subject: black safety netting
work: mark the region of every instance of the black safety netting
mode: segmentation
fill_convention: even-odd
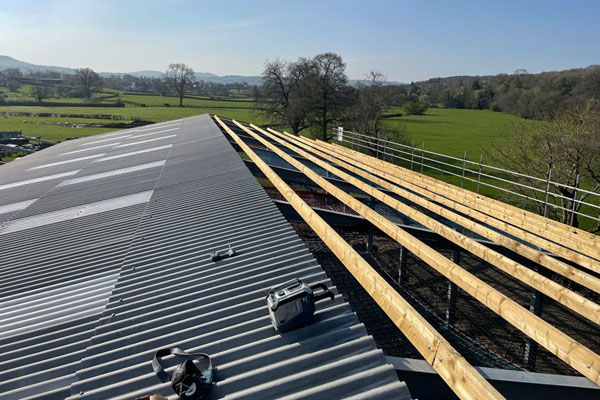
[[[337,232],[374,267],[405,299],[473,365],[506,369],[573,375],[579,374],[557,357],[531,340],[519,330],[464,291],[454,286],[441,274],[411,253],[406,253],[406,266],[403,277],[399,279],[401,252],[399,244],[373,227],[336,227]],[[343,265],[311,229],[303,222],[291,222],[295,229],[356,313],[385,354],[391,356],[414,358],[422,357]],[[454,254],[458,249],[436,248],[436,241],[428,240],[427,244],[449,258],[454,257],[460,266],[527,309],[534,306],[533,289],[495,267],[464,251],[460,251],[459,258]],[[553,300],[538,293],[538,314],[545,320],[595,352],[600,352],[600,327]],[[455,306],[451,307],[450,290],[456,291]]]

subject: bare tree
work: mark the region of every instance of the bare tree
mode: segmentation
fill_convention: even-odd
[[[90,68],[82,68],[77,70],[75,80],[77,84],[81,87],[82,93],[85,99],[88,100],[91,98],[93,91],[100,87],[101,79],[99,75],[94,71]]]
[[[183,99],[186,92],[193,84],[196,81],[193,69],[182,63],[171,63],[166,72],[166,81],[170,88],[176,93],[179,98],[179,107],[183,107]]]
[[[391,106],[391,98],[383,85],[386,79],[381,72],[371,71],[367,77],[367,83],[360,83],[357,90],[358,94],[357,98],[350,111],[350,120],[352,128],[359,133],[379,138],[382,127],[383,119],[383,113]]]
[[[490,154],[494,161],[507,168],[524,174],[541,178],[547,178],[550,169],[552,180],[560,185],[550,185],[550,191],[563,197],[553,197],[555,205],[563,207],[563,210],[549,208],[550,215],[564,223],[571,223],[578,227],[577,214],[570,211],[578,212],[582,204],[573,200],[584,200],[589,194],[571,189],[579,184],[585,185],[587,190],[594,191],[600,190],[600,106],[595,104],[572,108],[548,121],[538,122],[524,121],[515,125],[507,146],[503,148],[498,148]],[[545,199],[540,198],[540,192],[532,191],[533,196],[539,200],[536,204],[539,213],[543,213]],[[540,185],[539,181],[525,177],[521,177],[522,182],[534,187]],[[523,192],[526,190],[517,186],[516,190]],[[596,231],[600,230],[600,225],[591,230]]]
[[[404,144],[407,142],[405,128],[399,125],[386,124],[384,118],[384,114],[391,106],[393,102],[393,94],[390,86],[385,86],[386,78],[381,72],[372,71],[368,74],[366,83],[360,83],[358,87],[356,99],[350,110],[349,117],[349,121],[351,129],[366,136],[370,150],[374,156],[384,158],[383,150],[387,145],[387,143],[384,147],[383,140],[389,140],[395,143]]]
[[[309,126],[309,116],[314,108],[315,96],[315,68],[311,60],[301,58],[295,62],[287,62],[276,59],[272,61],[266,61],[263,73],[263,85],[257,105],[260,112],[268,118],[278,123],[290,126],[295,135]]]
[[[344,108],[348,105],[347,86],[348,79],[345,73],[345,64],[339,55],[330,52],[315,56],[313,60],[316,70],[316,81],[318,97],[318,109],[315,115],[315,120],[322,128],[322,139],[327,142],[332,136],[328,134],[328,124],[341,114]]]
[[[347,85],[347,78],[344,71],[345,65],[340,56],[331,52],[318,55],[311,59],[300,58],[295,62],[286,62],[279,60],[267,61],[263,75],[263,89],[262,98],[258,105],[263,114],[269,118],[291,127],[295,134],[308,127],[313,123],[319,125],[322,129],[322,138],[327,141],[331,138],[327,130],[328,124],[341,115],[350,102],[350,89]]]

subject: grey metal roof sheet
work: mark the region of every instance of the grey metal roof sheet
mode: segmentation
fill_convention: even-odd
[[[149,201],[70,219],[33,224],[30,228],[0,235],[0,326],[0,399],[46,398],[93,399],[131,399],[143,394],[171,393],[170,386],[159,381],[149,363],[156,349],[171,346],[212,354],[216,380],[210,398],[409,398],[409,393],[341,295],[337,294],[334,301],[318,303],[313,324],[280,336],[270,324],[264,296],[268,287],[297,276],[310,283],[331,282],[208,115],[152,126],[65,142],[1,168],[0,184],[54,174],[80,169],[76,175],[10,188],[10,197],[0,193],[0,205],[40,198],[25,208],[0,215],[6,221],[47,216],[65,209],[151,190]],[[52,164],[56,158],[80,158],[85,152],[66,153],[102,143],[142,141],[135,136],[160,131],[163,126],[169,147],[150,152],[130,153],[152,148],[161,141],[145,142],[122,148],[102,147],[108,158],[121,153],[129,155],[101,163],[94,158],[29,170],[39,164]],[[163,167],[86,180],[86,176],[165,160]],[[211,262],[207,254],[213,250],[226,248],[231,243],[238,255],[218,262]],[[60,185],[63,180],[85,178],[73,185]]]

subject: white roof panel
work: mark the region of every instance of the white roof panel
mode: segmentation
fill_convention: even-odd
[[[101,154],[96,154],[73,159],[60,161],[41,165],[29,168],[27,171],[45,168],[61,165],[69,163],[77,162],[104,156],[105,153],[99,153]]]
[[[152,162],[125,168],[118,169],[96,174],[79,177],[63,181],[59,186],[73,185],[74,184],[115,176],[143,170],[153,168],[160,167],[165,164],[166,160],[162,160],[160,161]]]
[[[171,148],[173,144],[169,144],[169,145],[160,146],[147,149],[130,152],[122,154],[115,155],[113,156],[109,156],[95,160],[94,162],[102,162],[120,158],[127,157],[155,151]]]
[[[173,134],[161,137],[150,139],[129,143],[123,144],[115,147],[120,148],[134,146],[145,143],[152,142],[165,139],[170,138],[177,136],[178,135]]]
[[[0,235],[4,235],[13,232],[29,229],[86,216],[148,202],[152,195],[153,191],[145,191],[139,193],[123,196],[101,201],[49,212],[32,216],[11,220],[6,222],[0,226]]]
[[[50,175],[45,176],[26,180],[14,182],[8,184],[0,185],[0,190],[3,190],[15,188],[19,186],[27,185],[50,180],[62,178],[70,176],[77,174],[81,170],[73,170],[75,171],[70,171],[62,173]]]

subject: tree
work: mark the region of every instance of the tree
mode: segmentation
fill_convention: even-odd
[[[43,99],[47,98],[51,96],[52,92],[50,88],[46,86],[36,85],[37,86],[32,86],[30,93],[32,97],[34,97],[37,101],[41,103]]]
[[[54,90],[55,92],[55,97],[61,98],[72,97],[73,93],[73,88],[67,85],[56,85]]]
[[[21,85],[20,83],[14,80],[10,80],[6,85],[7,88],[12,92],[17,92]]]
[[[389,91],[387,91],[384,85],[386,79],[381,72],[371,71],[367,77],[367,83],[359,83],[357,90],[357,98],[350,111],[352,126],[361,133],[377,135],[379,133],[383,119],[383,114],[391,105],[391,96]]]
[[[90,68],[81,68],[76,71],[75,82],[80,88],[83,96],[86,100],[90,100],[92,95],[93,91],[99,88],[101,81],[100,76],[94,71]]]
[[[300,58],[295,62],[284,62],[279,60],[267,61],[263,75],[263,83],[262,98],[258,105],[259,109],[266,117],[282,123],[288,124],[296,134],[313,123],[318,124],[322,130],[322,137],[325,141],[330,139],[327,129],[329,123],[337,118],[341,118],[343,112],[350,103],[345,66],[340,56],[333,53],[319,54],[312,59]]]
[[[322,140],[327,141],[332,137],[328,133],[328,124],[341,114],[344,108],[348,105],[347,86],[348,79],[345,73],[345,64],[340,56],[334,53],[324,53],[314,57],[313,61],[316,74],[316,86],[318,103],[318,107],[314,116],[315,121],[322,127]]]
[[[179,98],[179,107],[183,107],[183,100],[186,90],[190,89],[195,81],[196,81],[193,69],[182,63],[173,63],[169,65],[165,78],[167,83],[170,88]]]
[[[3,70],[0,74],[8,80],[15,79],[23,77],[23,75],[19,69],[13,68],[8,68],[4,70]]]
[[[391,106],[393,102],[393,93],[390,86],[385,85],[386,79],[381,72],[371,71],[367,77],[368,82],[359,84],[357,90],[356,99],[350,110],[350,116],[349,121],[352,130],[365,136],[368,142],[367,146],[375,157],[380,157],[385,156],[382,145],[384,140],[391,140],[397,143],[406,143],[406,138],[404,126],[386,124],[384,120],[384,114]]]
[[[579,211],[581,203],[572,204],[575,196],[580,200],[584,200],[590,194],[580,191],[576,193],[572,188],[584,182],[592,192],[600,189],[600,105],[589,104],[571,108],[547,121],[534,122],[524,121],[515,125],[509,139],[509,144],[504,148],[498,148],[490,154],[496,163],[504,167],[527,175],[545,179],[551,169],[551,179],[560,185],[550,185],[550,192],[563,197],[554,197],[554,203],[564,209],[549,207],[550,215],[564,223],[571,223],[578,227],[577,215],[570,210]],[[533,196],[539,200],[536,205],[540,214],[544,213],[544,201],[545,183],[541,187],[539,181],[525,176],[520,178],[528,186],[537,186],[541,191],[532,191]],[[523,194],[526,189],[517,187]],[[591,231],[600,230],[600,225]]]
[[[493,100],[494,96],[494,92],[492,88],[489,84],[487,84],[479,90],[475,92],[476,94],[476,107],[481,110],[489,109]]]
[[[310,116],[315,107],[316,91],[316,69],[311,60],[301,58],[294,62],[287,62],[276,59],[272,61],[267,61],[262,75],[263,79],[263,85],[257,105],[260,112],[267,118],[289,126],[296,135],[302,130],[309,126]]]
[[[582,86],[581,90],[584,94],[589,96],[596,101],[600,101],[600,66],[594,66],[586,68],[586,74],[582,80]]]

